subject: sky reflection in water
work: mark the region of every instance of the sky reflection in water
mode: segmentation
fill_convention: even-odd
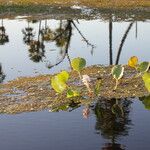
[[[1,28],[3,33],[3,39],[0,46],[0,61],[1,65],[0,72],[1,76],[0,80],[8,81],[20,76],[30,76],[40,74],[44,74],[57,72],[63,69],[70,69],[69,60],[75,57],[82,57],[86,59],[88,65],[102,64],[106,65],[119,63],[123,64],[127,63],[128,58],[134,55],[138,57],[140,61],[149,61],[150,52],[149,39],[150,30],[148,22],[110,22],[104,22],[101,20],[93,20],[89,21],[83,20],[61,20],[56,20],[28,21],[24,19],[18,19],[14,20],[4,19],[3,24],[5,30]],[[133,100],[122,100],[119,100],[124,111],[123,115],[119,113],[114,114],[111,107],[115,104],[115,100],[109,101],[103,100],[91,106],[80,107],[68,113],[68,112],[61,111],[61,113],[44,111],[33,113],[25,113],[12,116],[10,115],[1,115],[0,126],[0,133],[1,131],[0,141],[1,149],[6,150],[12,149],[15,150],[34,150],[49,149],[56,150],[60,149],[65,150],[83,150],[100,149],[104,150],[145,149],[150,149],[149,138],[149,127],[150,123],[149,119],[149,111],[144,109],[144,106],[141,101]],[[48,37],[40,36],[45,33],[49,33]],[[51,37],[54,41],[50,40]]]

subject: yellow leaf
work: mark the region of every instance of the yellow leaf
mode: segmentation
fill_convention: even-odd
[[[138,58],[135,56],[134,56],[130,58],[128,62],[128,66],[135,68],[137,67],[138,63]]]

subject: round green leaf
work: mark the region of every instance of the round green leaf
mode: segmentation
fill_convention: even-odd
[[[84,68],[86,64],[86,60],[83,58],[78,58],[80,57],[76,58],[71,61],[71,65],[74,70],[79,72]]]
[[[113,76],[116,80],[120,80],[118,79],[122,78],[124,71],[124,67],[120,65],[117,65],[112,68],[112,72],[111,72]]]
[[[147,72],[150,66],[150,63],[148,62],[143,62],[141,63],[140,63],[137,69],[139,71],[142,73]]]
[[[69,76],[68,72],[64,71],[60,72],[57,76],[58,78],[64,82],[68,82],[67,81],[69,77]]]
[[[58,76],[57,75],[53,77],[52,77],[51,81],[51,85],[54,90],[59,93],[62,93],[67,87],[66,83]]]
[[[145,86],[148,90],[150,93],[150,73],[147,72],[145,73],[144,74],[142,77],[145,84]]]

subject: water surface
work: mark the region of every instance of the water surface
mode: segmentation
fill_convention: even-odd
[[[0,57],[2,80],[6,82],[21,76],[33,76],[41,74],[49,74],[57,72],[64,69],[69,70],[70,68],[70,60],[76,57],[82,57],[86,59],[88,66],[98,64],[104,65],[115,64],[126,64],[129,58],[134,55],[138,57],[140,61],[149,61],[150,52],[149,37],[150,33],[149,20],[145,21],[127,21],[113,22],[111,17],[108,21],[103,21],[102,19],[90,20],[85,20],[81,19],[77,20],[59,20],[49,19],[43,20],[19,19],[19,17],[15,19],[2,19],[2,25],[5,29],[5,33],[1,36],[0,49]],[[65,150],[105,150],[109,149],[116,150],[125,150],[150,149],[149,138],[150,140],[149,129],[150,123],[149,119],[150,111],[146,110],[142,102],[139,98],[133,98],[131,99],[123,99],[119,101],[123,107],[124,113],[123,115],[119,113],[113,115],[111,107],[115,104],[114,100],[106,102],[106,100],[95,103],[94,105],[88,108],[90,112],[89,116],[83,116],[83,109],[87,109],[87,106],[82,106],[70,112],[61,111],[59,112],[50,112],[47,110],[39,112],[34,112],[11,115],[2,114],[0,121],[0,144],[2,150],[34,150],[32,149],[41,150],[56,150],[60,149]],[[45,37],[43,33],[49,33],[49,38]],[[36,43],[40,43],[38,49]]]
[[[134,55],[138,57],[140,61],[149,61],[149,38],[150,30],[148,21],[142,22],[143,21],[131,22],[111,22],[103,21],[99,19],[90,21],[84,20],[35,20],[31,21],[24,19],[13,19],[15,20],[3,19],[3,25],[6,31],[5,32],[6,36],[8,36],[8,40],[1,42],[0,49],[0,62],[2,66],[4,74],[6,75],[5,81],[11,80],[16,78],[20,76],[28,76],[33,75],[54,73],[59,71],[63,69],[70,69],[68,58],[65,56],[67,51],[70,60],[78,56],[85,58],[88,66],[90,65],[101,64],[105,65],[118,63],[122,64],[126,64],[129,58]],[[41,31],[48,29],[54,34],[52,38],[56,38],[58,39],[46,41],[42,39]],[[39,41],[43,44],[43,48],[39,48],[38,50],[30,50],[31,48],[28,40],[33,41],[38,41],[39,36]],[[28,37],[28,33],[27,28],[32,29],[31,34],[32,32],[33,36]],[[64,35],[60,35],[61,31],[63,32],[67,28]],[[60,64],[56,66],[58,62],[62,62]]]

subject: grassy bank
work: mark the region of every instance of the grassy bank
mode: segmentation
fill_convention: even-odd
[[[93,1],[89,0],[41,0],[43,1],[39,0],[0,0],[0,5],[14,5],[12,4],[19,5],[47,5],[64,6],[70,6],[77,5],[90,7],[101,8],[135,8],[146,7],[150,7],[150,1],[148,0],[91,0]]]

